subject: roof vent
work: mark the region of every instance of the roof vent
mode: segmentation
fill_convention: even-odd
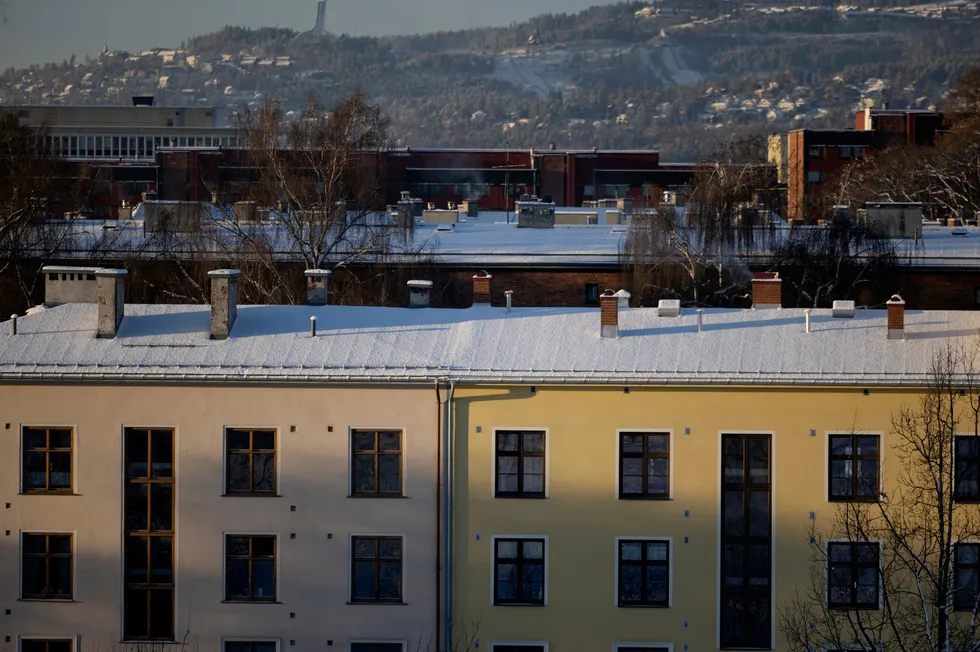
[[[970,234],[967,228],[963,226],[958,226],[953,228],[951,232],[952,236],[961,237],[966,237]]]
[[[834,300],[832,307],[832,318],[855,318],[855,302],[851,300]]]
[[[452,224],[444,223],[438,225],[435,230],[438,232],[453,232],[453,228]]]
[[[681,309],[680,300],[674,299],[661,299],[658,303],[658,317],[679,317],[681,313]]]
[[[425,308],[429,306],[430,298],[430,292],[433,285],[432,281],[424,280],[410,280],[406,283],[409,289],[410,297],[409,308]]]
[[[615,226],[611,229],[611,233],[616,234],[625,234],[629,232],[629,228],[626,226],[619,225],[621,226]]]
[[[625,310],[629,308],[629,302],[631,297],[631,293],[624,289],[622,289],[615,293],[618,298],[618,310]]]

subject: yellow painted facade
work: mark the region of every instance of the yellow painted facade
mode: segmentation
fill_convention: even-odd
[[[455,392],[455,484],[453,621],[457,629],[478,627],[481,650],[492,652],[494,643],[524,641],[547,642],[547,652],[609,652],[618,643],[669,643],[675,652],[718,649],[720,454],[721,433],[772,433],[773,608],[785,605],[797,587],[809,587],[810,546],[806,531],[812,511],[819,524],[826,524],[837,507],[828,500],[828,433],[862,431],[881,435],[882,481],[885,491],[895,475],[890,439],[891,419],[903,406],[918,403],[915,391],[853,388],[750,388],[632,387],[627,394],[622,386],[580,387],[460,386]],[[547,538],[546,606],[493,606],[492,539],[501,535],[541,535]],[[617,607],[616,537],[659,537],[671,539],[670,607]],[[670,431],[671,499],[662,501],[619,499],[618,430]],[[546,499],[494,498],[494,431],[509,428],[546,430]],[[787,650],[773,614],[772,641],[775,650]]]

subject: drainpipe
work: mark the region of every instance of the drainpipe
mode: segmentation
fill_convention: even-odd
[[[445,519],[442,531],[443,558],[442,562],[444,619],[443,620],[443,636],[446,652],[452,652],[453,618],[453,514],[454,458],[453,413],[452,404],[455,387],[455,381],[445,381],[438,385],[439,399],[443,426],[440,435],[445,438],[441,446],[445,463],[444,488],[445,495],[444,508],[439,517]]]
[[[442,476],[442,420],[443,410],[442,389],[440,381],[436,380],[434,384],[437,398],[437,428],[436,437],[437,441],[436,460],[436,504],[435,535],[436,543],[435,550],[436,562],[435,585],[435,624],[434,628],[435,652],[440,652],[441,635],[439,634],[442,623],[441,621],[442,557],[440,549],[440,543],[442,539],[441,526],[442,515],[441,510]]]

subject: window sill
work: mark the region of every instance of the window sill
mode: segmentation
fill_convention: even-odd
[[[348,601],[345,605],[352,606],[408,606],[409,603],[401,601],[397,602],[385,601]]]
[[[635,495],[620,495],[618,500],[629,501],[644,501],[667,502],[674,500],[671,496],[657,496]]]
[[[220,604],[256,604],[263,605],[278,604],[282,604],[282,602],[275,600],[222,600]]]
[[[175,639],[152,639],[146,638],[142,639],[138,638],[126,639],[119,641],[120,644],[135,645],[158,644],[159,645],[180,645],[184,643],[183,641],[178,641]]]
[[[494,603],[493,606],[498,607],[538,607],[538,608],[547,606],[546,604],[538,603]]]
[[[629,609],[667,609],[671,606],[668,604],[619,604],[616,608]]]
[[[876,611],[882,608],[878,605],[862,605],[858,606],[852,605],[828,605],[827,608],[834,611]]]
[[[19,602],[42,603],[72,603],[76,601],[72,598],[18,598],[17,601]]]
[[[221,497],[232,497],[255,498],[265,498],[282,497],[279,493],[261,492],[250,493],[244,492],[237,492],[235,493],[225,493],[221,494]]]
[[[26,492],[22,491],[17,494],[19,496],[81,496],[82,494],[71,491],[28,491]]]
[[[409,498],[408,496],[395,494],[369,494],[365,493],[363,494],[349,494],[346,498],[361,499],[405,499]]]
[[[497,493],[499,494],[495,494],[494,498],[501,499],[519,499],[542,500],[547,499],[547,495],[529,494],[501,494]]]

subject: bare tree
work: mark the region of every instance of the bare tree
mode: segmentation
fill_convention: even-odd
[[[891,420],[897,471],[884,490],[878,488],[877,468],[868,476],[855,477],[868,501],[841,503],[824,528],[814,520],[808,532],[813,550],[809,586],[799,590],[792,602],[779,612],[779,625],[792,650],[799,652],[852,649],[885,652],[975,652],[980,649],[978,633],[980,600],[977,547],[957,545],[961,542],[978,542],[980,522],[977,506],[962,502],[976,494],[980,477],[958,457],[980,452],[980,387],[977,376],[980,348],[976,340],[968,346],[957,346],[948,342],[937,348],[927,386],[916,405],[903,407]],[[834,565],[845,558],[859,569],[857,579],[841,568]],[[960,568],[957,556],[968,563]]]
[[[457,624],[454,620],[450,625],[451,637],[446,652],[472,652],[479,649],[479,641],[480,619],[478,618],[468,623]],[[434,636],[427,636],[420,634],[415,645],[415,652],[432,652],[439,647],[435,645]]]

